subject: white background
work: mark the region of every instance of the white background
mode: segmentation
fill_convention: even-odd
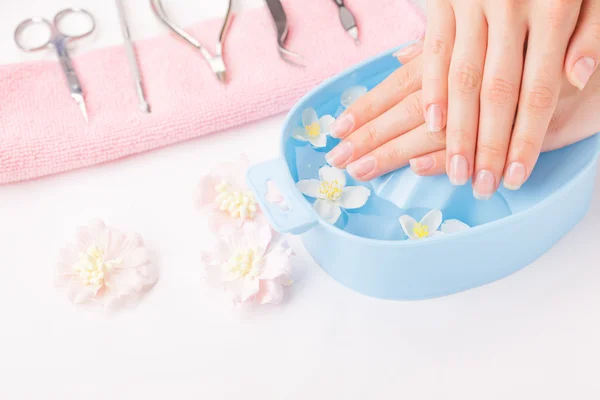
[[[199,249],[205,240],[201,219],[192,207],[192,192],[200,174],[222,159],[230,159],[250,147],[253,161],[276,157],[282,115],[258,123],[114,163],[36,181],[0,187],[0,399],[330,399],[600,399],[600,281],[598,233],[600,218],[600,186],[596,189],[594,204],[586,219],[538,261],[522,271],[496,283],[448,297],[420,302],[392,302],[367,298],[340,286],[319,269],[296,240],[295,282],[282,305],[238,310],[200,282]],[[98,216],[113,226],[142,233],[162,273],[159,283],[139,304],[111,315],[94,308],[72,306],[61,291],[53,288],[51,279],[59,248],[71,237],[76,226]],[[0,9],[0,62],[11,62],[53,55],[23,56],[12,44],[12,28],[32,12],[50,17],[67,2],[52,0],[2,2]],[[97,15],[98,35],[84,45],[94,47],[121,43],[116,12],[111,2],[71,0],[70,5],[86,6]],[[219,14],[224,2],[164,0],[176,20],[188,23]],[[133,35],[137,39],[164,32],[149,10],[148,1],[128,1]],[[246,2],[247,7],[261,4],[260,0]]]

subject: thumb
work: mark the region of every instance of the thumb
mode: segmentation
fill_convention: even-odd
[[[584,0],[581,10],[578,24],[572,37],[570,42],[565,61],[565,70],[567,78],[570,83],[581,90],[583,90],[597,68],[600,57],[600,2],[593,0]]]

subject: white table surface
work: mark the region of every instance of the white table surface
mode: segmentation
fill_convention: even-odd
[[[276,156],[282,115],[264,121],[125,160],[36,181],[0,187],[0,399],[330,399],[600,399],[600,275],[598,233],[600,218],[600,184],[596,190],[594,204],[586,219],[538,261],[518,273],[490,285],[448,297],[420,302],[395,302],[376,300],[354,293],[332,280],[314,263],[296,239],[292,241],[297,253],[294,285],[286,295],[286,304],[244,310],[232,308],[219,294],[205,289],[200,280],[198,248],[205,238],[200,217],[190,204],[197,177],[214,163],[253,147],[249,155],[255,162]],[[50,285],[58,249],[71,237],[74,227],[98,216],[115,226],[140,232],[153,252],[162,277],[154,289],[137,305],[109,315],[94,309],[72,307],[63,293]],[[66,3],[56,0],[23,0],[0,5],[0,63],[31,59],[14,49],[11,38],[13,26],[33,12],[49,16]],[[114,7],[91,0],[72,0],[71,5],[86,6],[97,15],[99,32],[94,41],[85,45],[97,47],[121,42]],[[190,22],[218,14],[223,2],[164,0],[177,21]],[[131,30],[136,39],[162,32],[144,0],[133,1],[137,14]],[[261,3],[257,0],[245,3],[250,7]]]

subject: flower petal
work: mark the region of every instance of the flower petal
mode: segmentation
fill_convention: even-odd
[[[333,224],[337,221],[341,214],[341,210],[339,206],[332,201],[319,199],[314,203],[314,208],[318,215],[322,218],[328,223]]]
[[[346,108],[347,108],[363,95],[367,93],[368,89],[364,86],[352,86],[344,91],[341,96],[341,104]]]
[[[330,115],[325,115],[319,119],[319,123],[322,135],[323,134],[329,135],[331,131],[331,125],[335,122],[335,118]]]
[[[359,208],[365,205],[370,195],[371,191],[367,188],[363,186],[355,186],[351,187],[345,187],[339,200],[338,201],[338,205],[343,208],[348,209],[354,209]]]
[[[455,219],[450,219],[443,222],[440,229],[443,233],[449,234],[458,232],[470,229],[470,226],[459,220]]]
[[[292,134],[292,137],[297,140],[304,141],[309,141],[310,137],[307,134],[305,129],[303,128],[295,128]]]
[[[290,262],[291,252],[287,249],[280,245],[270,251],[265,255],[264,262],[261,273],[259,277],[262,280],[267,280],[276,279],[285,276],[289,276],[291,273],[291,260]]]
[[[323,166],[319,171],[319,176],[321,181],[326,181],[331,182],[337,180],[342,187],[346,187],[346,178],[344,170],[328,166]]]
[[[225,287],[227,292],[228,292],[234,301],[240,302],[244,302],[251,298],[257,294],[259,290],[259,279],[247,279],[243,278],[238,280],[227,283]]]
[[[438,230],[442,222],[442,215],[441,211],[437,209],[434,209],[430,211],[422,218],[420,222],[424,225],[428,227],[428,232],[432,233]]]
[[[311,144],[313,146],[316,148],[322,148],[326,146],[327,144],[327,135],[322,133],[318,135],[319,136],[309,138],[308,140]]]
[[[302,123],[305,127],[319,121],[318,115],[317,115],[316,111],[312,108],[308,108],[303,111],[302,116]]]
[[[309,179],[307,180],[302,180],[296,183],[297,189],[303,194],[309,197],[316,198],[321,198],[325,197],[319,192],[321,185],[321,181],[314,179]]]
[[[412,239],[417,238],[414,234],[414,229],[417,222],[415,219],[408,215],[402,215],[399,219],[401,225],[404,232],[408,237]]]
[[[221,182],[221,178],[211,174],[207,174],[202,176],[196,188],[194,196],[194,203],[197,208],[201,208],[210,204],[214,204],[217,193],[214,187]]]
[[[282,285],[274,281],[270,280],[261,280],[258,293],[256,299],[260,304],[279,304],[283,298],[283,289]]]

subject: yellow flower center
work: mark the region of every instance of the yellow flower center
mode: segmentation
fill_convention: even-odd
[[[233,218],[246,219],[252,219],[255,217],[258,207],[254,195],[249,191],[241,192],[233,190],[231,186],[227,181],[224,180],[214,188],[218,194],[214,201],[220,206],[220,210],[229,213]]]
[[[429,237],[429,230],[428,226],[420,223],[416,223],[413,229],[413,232],[416,237],[420,239],[424,238]]]
[[[105,275],[112,267],[114,265],[122,263],[122,259],[118,259],[110,261],[106,261],[104,258],[104,252],[95,245],[91,245],[87,250],[86,253],[80,253],[78,262],[73,267],[74,271],[78,272],[83,284],[87,286],[91,285],[100,287],[105,284]]]
[[[315,122],[311,124],[306,126],[305,127],[306,132],[309,137],[317,137],[321,134],[321,130],[319,122]]]
[[[322,181],[319,191],[323,195],[328,199],[334,201],[338,200],[341,197],[343,189],[342,186],[338,180],[332,181]]]
[[[251,277],[257,277],[260,273],[260,266],[262,259],[257,250],[251,248],[247,249],[239,250],[232,255],[224,264],[224,269],[234,275],[237,279],[245,277],[249,275]]]

